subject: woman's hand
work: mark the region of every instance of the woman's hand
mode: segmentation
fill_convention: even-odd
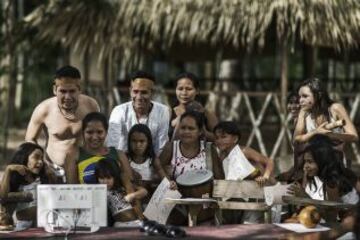
[[[170,186],[168,187],[172,190],[177,190],[178,189],[177,185],[175,181],[170,181]]]
[[[21,175],[24,176],[29,172],[29,170],[26,166],[18,164],[11,164],[6,167],[6,168],[8,171],[17,172]]]
[[[328,123],[327,121],[321,124],[321,125],[317,127],[315,131],[317,132],[315,133],[322,135],[326,135],[326,134],[331,132],[332,131],[325,128]]]
[[[305,190],[301,185],[300,183],[296,182],[294,184],[290,185],[288,189],[287,188],[287,193],[293,195],[297,197],[306,197],[308,196],[305,191]]]

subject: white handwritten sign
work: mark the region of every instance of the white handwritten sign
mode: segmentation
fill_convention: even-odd
[[[255,168],[249,161],[245,156],[240,147],[237,144],[232,150],[226,158],[222,162],[226,180],[242,180],[248,176],[255,171]]]
[[[169,188],[170,184],[169,180],[165,177],[157,188],[152,197],[144,212],[144,214],[148,219],[157,221],[158,222],[164,224],[166,224],[167,219],[170,214],[171,210],[174,208],[175,204],[173,204],[165,203],[165,198],[179,198],[181,197],[181,193],[176,190],[172,190]]]

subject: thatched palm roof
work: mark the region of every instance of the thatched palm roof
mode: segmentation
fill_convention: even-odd
[[[265,36],[272,23],[276,28],[276,33],[279,38],[291,41],[297,38],[311,45],[329,46],[338,49],[355,47],[359,43],[360,35],[360,1],[356,0],[214,0],[97,0],[88,1],[84,0],[73,1],[51,0],[50,4],[42,6],[29,15],[26,19],[32,26],[39,28],[39,36],[43,39],[48,39],[55,42],[60,41],[65,45],[71,45],[83,50],[101,47],[102,56],[107,56],[114,50],[122,50],[128,58],[132,57],[135,50],[142,49],[155,50],[159,48],[166,50],[172,47],[175,42],[188,45],[206,43],[218,48],[225,44],[231,45],[235,48],[248,48],[254,45],[262,47],[265,43]]]

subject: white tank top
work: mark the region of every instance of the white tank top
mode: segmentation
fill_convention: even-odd
[[[324,194],[323,183],[318,176],[314,176],[314,182],[308,182],[305,188],[305,192],[313,199],[318,200],[324,200]]]
[[[32,194],[33,200],[30,202],[19,202],[16,206],[16,211],[18,211],[32,207],[37,206],[37,187],[41,182],[40,183],[40,178],[37,178],[35,181],[29,184],[25,185],[20,185],[19,188],[19,192],[29,192]]]
[[[205,145],[206,145],[204,141],[200,141],[200,150],[198,154],[193,158],[188,158],[183,156],[181,152],[180,145],[180,140],[177,140],[173,142],[173,154],[171,162],[173,176],[176,180],[177,177],[185,172],[193,170],[199,170],[206,169],[206,152]]]
[[[315,119],[312,118],[310,113],[305,118],[305,124],[306,132],[311,132],[315,130],[318,126],[316,124]],[[341,127],[336,127],[338,128],[333,128],[331,131],[335,133],[343,133],[343,128]],[[336,121],[336,119],[334,119],[329,110],[330,122],[331,123]]]
[[[323,200],[325,199],[324,194],[324,190],[323,183],[318,176],[315,176],[314,178],[316,185],[315,187],[314,183],[308,183],[306,186],[305,191],[312,199],[319,200]],[[359,196],[355,188],[352,188],[352,190],[346,194],[342,196],[341,197],[341,202],[349,204],[357,204],[359,201]]]
[[[149,158],[147,158],[144,163],[139,164],[137,163],[136,163],[130,159],[130,164],[131,168],[137,172],[142,176],[142,180],[149,181],[153,180],[154,178],[154,170],[152,166],[150,165],[151,161],[151,159]]]

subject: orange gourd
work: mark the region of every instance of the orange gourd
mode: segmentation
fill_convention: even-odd
[[[302,209],[299,214],[298,217],[299,222],[308,228],[314,228],[320,222],[321,218],[320,214],[315,206],[310,205]]]

